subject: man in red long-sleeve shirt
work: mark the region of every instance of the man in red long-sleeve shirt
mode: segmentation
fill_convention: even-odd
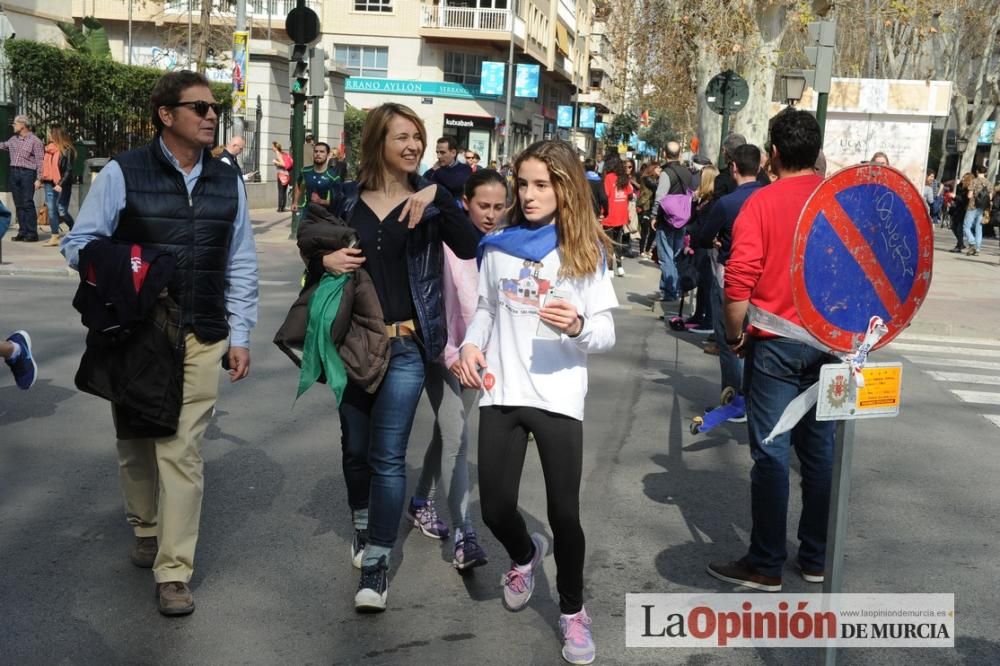
[[[798,530],[798,568],[807,582],[823,582],[835,428],[834,422],[817,422],[812,409],[791,432],[782,434],[766,445],[762,444],[790,401],[817,381],[821,365],[837,359],[810,346],[753,329],[743,330],[749,304],[802,326],[791,295],[791,258],[794,229],[807,200],[823,180],[813,170],[821,145],[819,123],[808,112],[789,109],[775,117],[766,147],[779,180],[749,196],[734,223],[731,255],[726,263],[724,304],[726,341],[736,353],[746,352],[744,378],[750,446],[754,465],[751,472],[752,530],[748,554],[734,562],[710,562],[707,573],[724,581],[764,591],[780,591],[786,552],[786,521],[789,492],[789,450],[794,447],[801,464],[803,507]]]

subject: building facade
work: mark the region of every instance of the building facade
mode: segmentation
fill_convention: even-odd
[[[583,155],[593,153],[593,130],[557,127],[558,106],[578,106],[578,94],[589,92],[589,32],[593,7],[590,0],[328,0],[324,4],[322,43],[337,65],[351,74],[346,83],[346,102],[363,110],[387,102],[400,102],[412,107],[425,121],[430,143],[443,136],[454,136],[461,147],[479,152],[483,165],[495,160],[500,165],[533,141],[557,136],[574,141]],[[483,61],[508,64],[512,43],[514,64],[532,64],[541,66],[537,97],[513,97],[510,118],[505,118],[505,95],[481,95],[480,88]],[[424,157],[428,165],[434,158],[430,152]],[[511,139],[507,144],[504,139],[506,129]]]

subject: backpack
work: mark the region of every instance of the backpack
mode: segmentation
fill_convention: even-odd
[[[990,205],[990,196],[989,187],[984,185],[975,195],[974,204],[976,209],[981,210],[986,210]]]
[[[666,222],[677,229],[683,228],[691,219],[692,191],[681,178],[673,164],[666,165],[674,174],[677,180],[677,185],[671,183],[671,187],[667,194],[658,202]]]

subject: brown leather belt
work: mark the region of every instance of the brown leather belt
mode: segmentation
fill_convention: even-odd
[[[388,337],[391,338],[413,336],[416,332],[416,325],[413,319],[400,322],[388,323],[385,326]]]

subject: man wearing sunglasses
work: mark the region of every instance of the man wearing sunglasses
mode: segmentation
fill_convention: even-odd
[[[215,102],[206,77],[188,70],[164,74],[151,92],[150,109],[157,134],[149,144],[115,156],[95,178],[72,231],[62,240],[62,251],[71,266],[78,267],[80,253],[90,242],[106,239],[172,253],[178,262],[167,291],[179,308],[183,337],[183,398],[174,435],[117,440],[118,457],[127,517],[136,537],[129,556],[134,566],[153,569],[160,613],[170,616],[191,614],[195,606],[189,587],[198,532],[203,490],[203,462],[200,452],[201,441],[216,404],[221,359],[234,383],[246,377],[250,367],[249,338],[257,317],[257,260],[244,187],[234,169],[211,157],[221,106]]]

